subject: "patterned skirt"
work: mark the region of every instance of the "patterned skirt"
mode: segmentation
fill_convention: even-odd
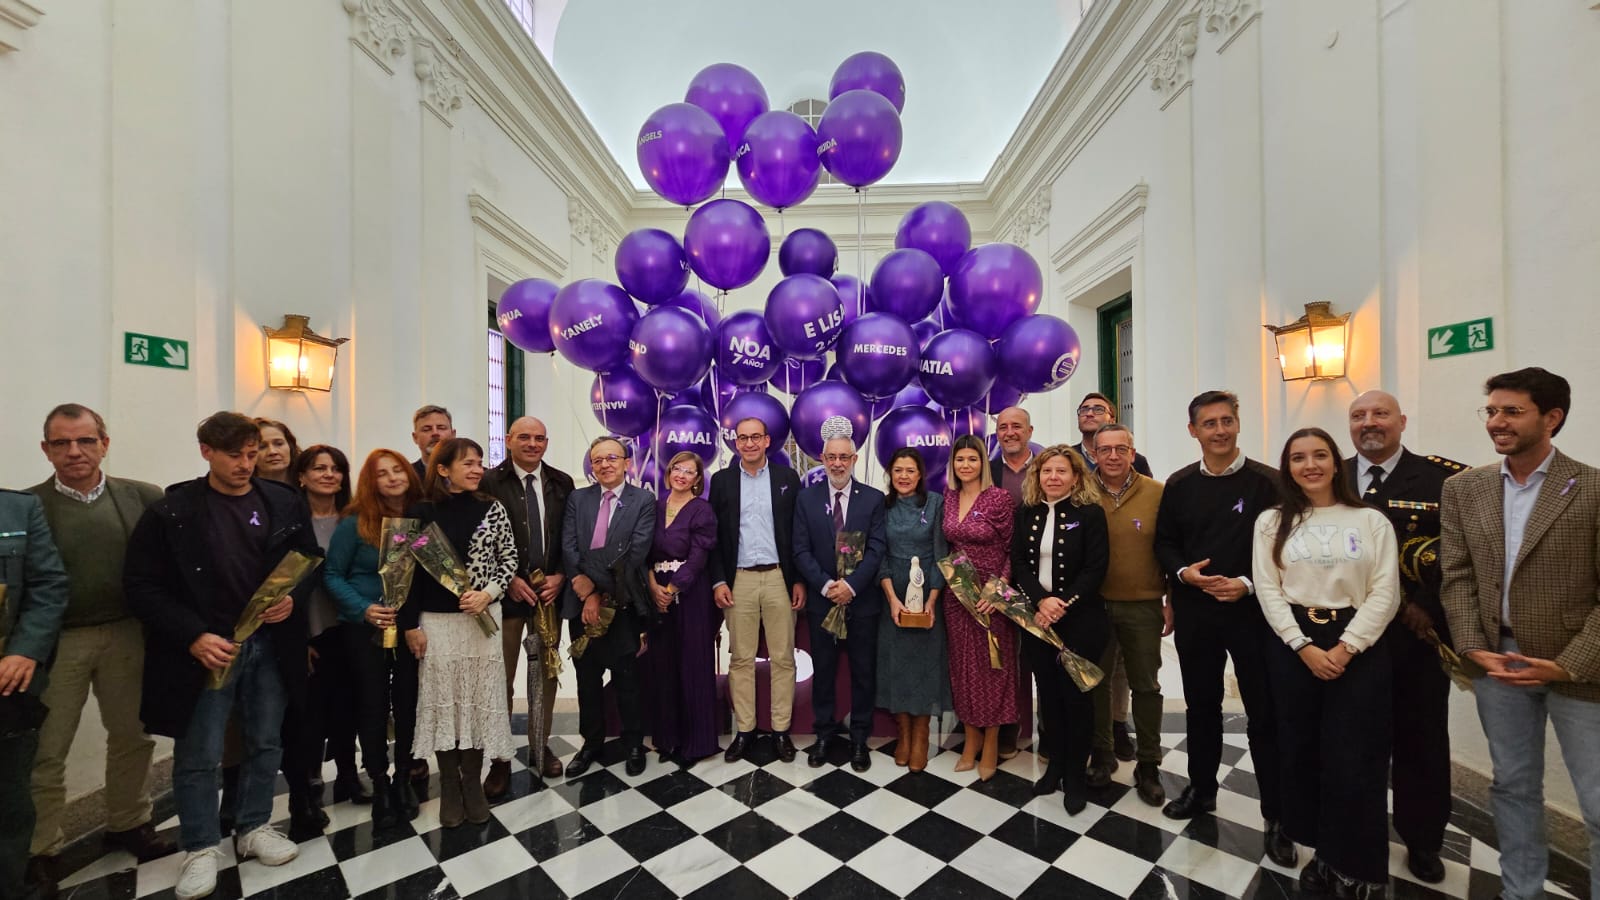
[[[954,709],[962,724],[973,727],[986,727],[1019,722],[1017,629],[999,613],[991,615],[989,631],[996,635],[1002,669],[991,668],[986,632],[951,593],[947,591],[941,595],[942,615],[947,632],[949,669]]]
[[[481,749],[489,759],[511,759],[515,751],[509,726],[501,634],[486,637],[472,617],[459,613],[422,613],[421,625],[429,640],[424,657],[419,664],[418,702],[413,750],[414,758],[423,758],[442,750]],[[490,603],[489,610],[497,623],[501,620],[500,603]]]

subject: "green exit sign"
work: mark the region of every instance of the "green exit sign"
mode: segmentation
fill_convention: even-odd
[[[1494,347],[1492,317],[1473,320],[1430,328],[1427,334],[1428,359],[1439,358],[1490,350]]]
[[[189,366],[188,342],[172,338],[129,332],[125,332],[124,351],[124,361],[129,364],[174,369],[187,370]]]

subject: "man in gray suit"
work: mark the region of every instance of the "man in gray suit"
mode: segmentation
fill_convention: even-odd
[[[1553,723],[1590,838],[1591,896],[1600,894],[1600,723],[1600,471],[1571,459],[1552,446],[1565,421],[1572,397],[1568,380],[1540,368],[1528,368],[1490,377],[1481,414],[1502,464],[1475,468],[1444,481],[1441,500],[1442,600],[1456,650],[1485,670],[1473,687],[1494,770],[1490,798],[1500,849],[1503,895],[1508,900],[1543,897],[1548,864],[1543,797],[1546,722]]]
[[[584,633],[584,627],[598,624],[602,607],[614,609],[614,617],[605,635],[592,639],[586,651],[576,660],[580,725],[583,745],[565,769],[569,779],[584,775],[598,756],[605,737],[605,699],[602,682],[605,670],[609,668],[627,753],[626,772],[634,776],[644,771],[643,724],[635,659],[642,648],[644,623],[629,603],[619,576],[642,579],[656,524],[655,497],[649,492],[624,482],[628,459],[624,444],[614,437],[596,439],[587,450],[596,484],[576,490],[567,499],[561,538],[565,572],[569,575],[561,609],[575,639]]]

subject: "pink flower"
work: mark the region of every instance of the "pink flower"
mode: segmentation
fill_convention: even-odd
[[[427,546],[429,542],[429,538],[426,536],[420,536],[413,544],[413,546],[419,548]]]

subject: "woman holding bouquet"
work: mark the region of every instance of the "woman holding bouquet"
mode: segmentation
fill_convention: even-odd
[[[935,615],[932,628],[903,627],[902,618],[912,587],[912,561],[915,557],[926,611],[935,614],[944,580],[936,562],[948,555],[942,524],[945,497],[927,493],[923,458],[914,448],[900,448],[889,459],[885,522],[888,548],[878,573],[894,626],[878,628],[876,704],[895,715],[898,733],[894,762],[920,773],[927,765],[930,717],[951,708],[944,617]]]
[[[999,726],[1019,722],[1016,629],[1001,615],[993,615],[986,630],[948,590],[944,602],[949,644],[949,665],[954,708],[965,729],[965,745],[955,771],[969,771],[976,765],[981,779],[991,779],[999,764]],[[964,553],[976,570],[979,586],[992,577],[1010,577],[1009,547],[1013,533],[1014,502],[1008,492],[994,485],[981,438],[965,434],[955,442],[947,473],[947,486],[943,500],[942,527],[952,553]],[[988,635],[995,635],[1001,668],[992,668]],[[980,603],[979,612],[988,612],[987,604]]]
[[[650,727],[655,746],[663,762],[674,757],[685,767],[720,750],[717,737],[715,651],[714,640],[723,619],[713,603],[707,560],[716,545],[716,520],[709,503],[700,496],[704,487],[703,464],[696,454],[684,450],[670,459],[665,480],[670,492],[657,507],[657,521],[649,558],[653,578],[648,582],[652,599],[661,614],[659,625],[649,633],[648,648],[643,660],[644,681],[652,697]]]
[[[506,704],[502,642],[497,630],[486,635],[479,617],[499,626],[499,599],[515,577],[518,558],[510,517],[499,502],[476,491],[483,475],[482,448],[471,439],[453,438],[438,444],[430,458],[424,500],[407,513],[424,528],[434,523],[467,569],[469,583],[459,596],[436,579],[419,557],[408,601],[400,609],[398,619],[408,647],[419,661],[419,689],[414,754],[436,753],[440,772],[440,823],[446,827],[487,822],[490,813],[482,785],[483,758],[510,759],[514,753]]]
[[[1099,493],[1082,457],[1066,444],[1042,450],[1029,467],[1023,483],[1024,506],[1017,510],[1015,527],[1018,538],[1011,549],[1012,584],[1028,598],[1035,611],[1034,625],[1054,630],[1069,650],[1088,660],[1100,660],[1109,637],[1109,621],[1100,592],[1109,560],[1108,528]],[[1058,662],[1056,648],[1031,635],[1022,638],[1037,683],[1048,768],[1033,790],[1041,796],[1062,787],[1066,812],[1075,815],[1087,805],[1086,766],[1091,748],[1094,726],[1094,707],[1090,692],[1081,691]]]
[[[357,727],[363,766],[372,782],[374,826],[380,829],[394,826],[402,815],[409,821],[417,817],[419,802],[409,779],[416,714],[417,661],[405,647],[383,648],[383,631],[396,625],[396,610],[383,603],[380,545],[385,517],[400,517],[421,500],[421,486],[409,461],[395,450],[379,449],[371,452],[362,466],[351,503],[329,542],[323,581],[338,607],[357,694]],[[394,723],[396,776],[391,782],[387,754],[387,732],[391,710]]]

